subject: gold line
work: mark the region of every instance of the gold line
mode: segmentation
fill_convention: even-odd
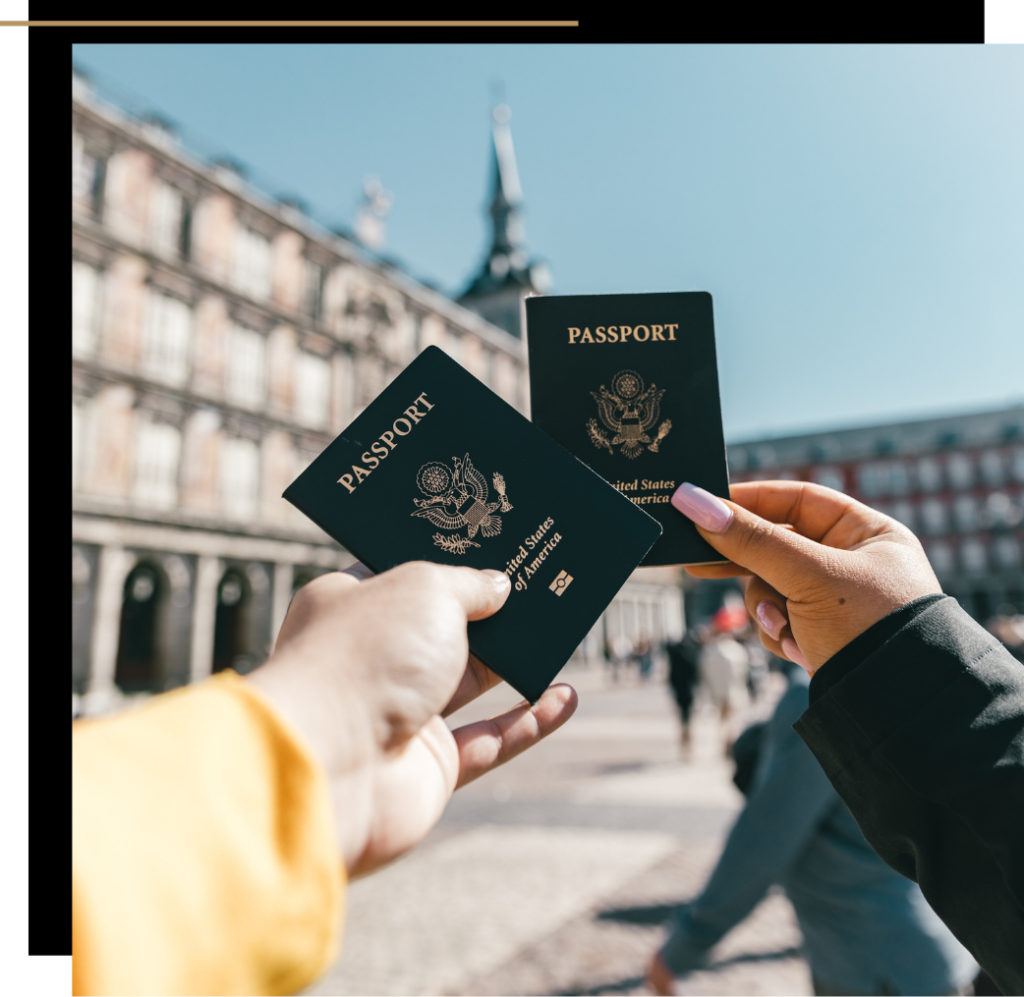
[[[268,27],[327,27],[331,26],[346,27],[579,27],[579,21],[115,21],[84,21],[31,20],[27,21],[0,21],[0,27],[11,26],[84,26],[107,27],[121,26],[140,27],[226,27],[245,26]]]

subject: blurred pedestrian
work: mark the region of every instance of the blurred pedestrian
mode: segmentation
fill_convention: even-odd
[[[642,636],[638,642],[634,654],[637,665],[638,674],[641,682],[645,682],[649,679],[653,663],[653,653],[650,640],[646,636]]]
[[[620,676],[620,670],[628,666],[633,656],[633,643],[629,637],[621,633],[612,638],[610,645],[610,652],[609,663],[611,670],[613,682],[618,683]]]
[[[690,628],[680,641],[667,644],[665,648],[669,664],[669,674],[668,679],[678,706],[681,724],[681,742],[684,753],[689,754],[691,746],[690,722],[694,699],[694,693],[700,677],[698,662],[702,647],[702,632],[696,628]]]
[[[747,701],[747,677],[749,665],[749,656],[745,647],[729,633],[729,623],[717,614],[712,621],[718,632],[705,642],[700,655],[699,665],[702,682],[719,714],[722,733],[726,746],[730,740],[729,723],[734,713],[743,708]]]
[[[773,884],[781,884],[795,909],[816,995],[937,994],[971,993],[970,985],[978,971],[978,965],[926,903],[918,886],[887,866],[868,845],[851,814],[792,725],[808,708],[809,678],[801,668],[786,661],[788,687],[771,718],[737,738],[737,747],[756,754],[746,805],[733,826],[714,872],[700,895],[678,911],[669,937],[652,961],[648,973],[649,986],[657,994],[674,994],[674,978],[707,966],[710,948],[750,913]]]

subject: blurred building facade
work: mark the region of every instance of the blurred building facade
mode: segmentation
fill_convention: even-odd
[[[742,442],[727,448],[732,482],[781,478],[812,481],[841,491],[899,520],[918,535],[945,592],[956,597],[967,612],[983,623],[991,618],[1024,613],[1024,406],[832,432]],[[713,585],[703,597],[692,592],[691,605],[715,598]],[[711,604],[698,606],[702,616]]]
[[[294,591],[314,576],[350,564],[354,558],[280,497],[286,486],[424,347],[436,344],[521,411],[527,410],[524,344],[517,324],[491,322],[313,223],[294,203],[274,201],[252,188],[229,162],[207,163],[189,153],[166,123],[130,116],[96,96],[85,77],[73,77],[72,279],[73,283],[72,391],[73,691],[86,715],[114,709],[124,694],[155,692],[186,684],[228,667],[245,674],[267,657]],[[645,629],[654,640],[680,632],[683,623],[678,584],[672,576],[628,584],[583,650],[590,655],[607,628]],[[495,128],[497,183],[505,200],[514,159]],[[501,312],[507,288],[499,284],[476,295],[476,308]],[[494,217],[497,243],[508,235],[509,212]],[[516,284],[517,301],[538,286]]]

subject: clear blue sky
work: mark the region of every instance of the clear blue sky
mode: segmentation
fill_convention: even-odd
[[[714,293],[725,428],[730,439],[998,406],[1024,400],[1024,47],[344,46],[75,45],[74,61],[102,81],[122,86],[216,148],[278,181],[271,194],[294,192],[325,217],[350,225],[363,176],[373,172],[396,194],[385,248],[412,271],[454,293],[478,265],[484,248],[492,80],[502,79],[525,196],[529,249],[551,263],[557,294],[702,289]]]

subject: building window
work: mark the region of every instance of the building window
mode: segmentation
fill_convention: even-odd
[[[954,517],[958,530],[967,533],[975,531],[978,527],[978,513],[977,504],[972,496],[959,496],[954,503]]]
[[[80,214],[97,218],[100,214],[104,173],[104,162],[86,151],[83,137],[73,131],[73,208]]]
[[[951,486],[956,489],[963,490],[973,487],[975,479],[973,463],[970,457],[963,453],[955,453],[950,456],[947,465],[947,472]]]
[[[872,497],[886,494],[888,489],[888,467],[883,464],[865,463],[858,468],[858,485],[861,493],[867,497]]]
[[[443,343],[443,350],[452,358],[462,365],[464,352],[463,345],[463,337],[449,328],[446,332]]]
[[[180,386],[187,381],[191,330],[191,310],[184,302],[172,297],[152,290],[148,298],[144,328],[142,369],[148,376],[172,385]]]
[[[180,432],[176,427],[163,423],[141,420],[137,428],[135,454],[135,476],[133,497],[137,502],[165,508],[174,506],[177,501],[177,479],[180,451]]]
[[[932,457],[923,457],[917,461],[917,479],[920,490],[926,492],[934,492],[940,490],[942,486],[942,472],[938,461]]]
[[[271,290],[271,265],[272,257],[270,241],[261,235],[245,227],[241,227],[236,231],[233,279],[236,289],[258,300],[268,300]]]
[[[226,390],[228,400],[253,409],[262,405],[264,398],[265,339],[262,335],[254,331],[235,326],[231,331]]]
[[[993,545],[993,553],[995,562],[1001,567],[1007,569],[1015,569],[1021,566],[1021,553],[1020,546],[1016,538],[1012,536],[1005,535],[997,538]]]
[[[985,571],[987,566],[987,559],[985,547],[980,540],[972,538],[963,542],[960,549],[961,561],[964,570],[971,573],[981,573]]]
[[[90,356],[95,353],[97,342],[96,335],[100,286],[100,274],[96,269],[83,262],[77,261],[72,263],[73,271],[73,353],[78,356]]]
[[[924,531],[931,535],[939,535],[947,532],[948,526],[946,508],[940,500],[933,498],[929,498],[923,502],[920,508],[920,513]]]
[[[72,487],[74,492],[81,489],[84,476],[84,461],[86,420],[87,412],[84,404],[77,402],[73,402],[72,447]]]
[[[1005,481],[1005,474],[1002,454],[996,450],[982,452],[979,458],[979,467],[982,479],[986,485],[995,488],[1001,487]]]
[[[251,518],[255,516],[258,499],[259,452],[257,443],[250,440],[238,438],[227,438],[222,442],[220,475],[222,508],[227,515],[239,518]]]
[[[1019,511],[1008,494],[1002,491],[996,491],[989,494],[984,501],[981,514],[981,524],[984,529],[997,529],[1009,526],[1015,526],[1019,520]]]
[[[327,360],[301,351],[297,356],[296,365],[295,392],[295,414],[298,421],[305,425],[315,428],[321,428],[327,425],[330,384],[330,368]]]
[[[1024,447],[1019,447],[1014,450],[1010,456],[1010,468],[1012,477],[1017,481],[1024,483]]]
[[[812,478],[815,483],[839,491],[844,491],[845,487],[845,483],[843,473],[839,468],[833,467],[819,467],[812,470]]]
[[[175,259],[180,255],[182,246],[181,233],[184,211],[184,202],[180,193],[167,183],[157,179],[151,191],[150,214],[150,240],[152,248],[159,254],[168,259]]]
[[[324,279],[324,268],[313,261],[306,259],[304,263],[303,280],[303,313],[316,322],[321,317]]]
[[[927,554],[933,569],[937,575],[946,575],[952,572],[954,565],[954,560],[953,553],[949,545],[944,542],[933,543],[928,549]]]
[[[914,508],[909,501],[896,501],[890,511],[890,515],[912,531],[915,530],[915,521]]]
[[[907,467],[901,462],[896,462],[888,466],[889,482],[889,486],[892,494],[897,495],[906,495],[910,490],[910,480]]]

